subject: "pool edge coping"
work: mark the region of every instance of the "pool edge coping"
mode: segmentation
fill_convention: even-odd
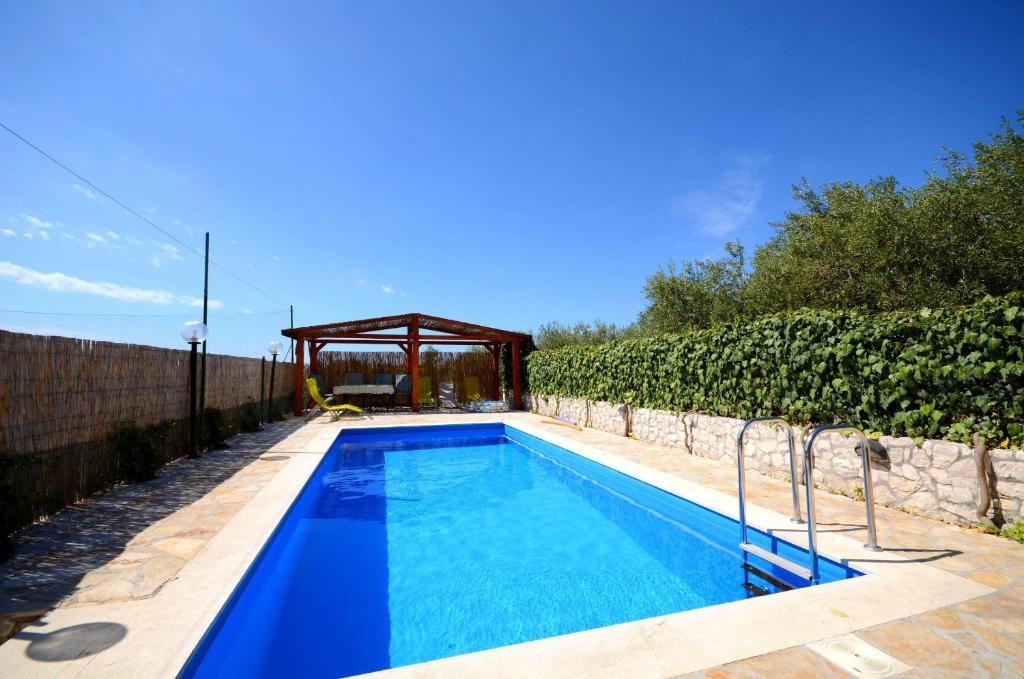
[[[820,554],[841,563],[850,558],[863,576],[819,586],[547,638],[375,672],[377,678],[506,675],[563,676],[568,672],[590,675],[667,676],[711,667],[888,622],[990,593],[993,589],[933,567],[887,554],[890,564],[862,563],[853,556],[875,556],[847,537],[819,533]],[[24,676],[81,677],[133,672],[148,676],[177,676],[243,578],[339,434],[347,428],[445,426],[454,422],[377,424],[365,422],[314,424],[319,430],[307,442],[291,447],[286,439],[266,452],[291,455],[291,459],[153,598],[55,609],[42,618],[41,627],[55,629],[100,619],[126,624],[130,632],[123,642],[101,653],[58,665],[29,660],[25,653],[32,627],[0,646],[0,663]],[[532,425],[521,414],[481,414],[471,422],[503,424],[729,517],[736,517],[736,498]],[[764,530],[794,530],[787,517],[748,503],[750,524]],[[883,608],[862,605],[877,597],[897,592],[901,604]],[[809,603],[829,616],[794,616],[806,610]],[[168,618],[173,629],[186,628],[182,634],[169,633]],[[23,662],[7,665],[16,653]],[[785,539],[796,544],[802,543],[787,533]],[[791,624],[780,630],[779,619]],[[745,606],[737,617],[734,606]],[[738,627],[750,627],[743,636]]]

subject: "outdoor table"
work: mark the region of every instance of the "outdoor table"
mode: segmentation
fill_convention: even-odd
[[[394,385],[335,385],[333,388],[333,393],[339,396],[344,395],[383,396],[387,396],[393,406],[393,397],[395,390]]]

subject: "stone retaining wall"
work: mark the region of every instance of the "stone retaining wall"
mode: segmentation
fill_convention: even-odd
[[[973,447],[942,440],[927,440],[918,447],[911,438],[882,436],[880,441],[889,459],[872,459],[873,488],[876,502],[931,517],[962,524],[976,524],[981,491]],[[655,410],[579,399],[526,395],[523,404],[541,415],[566,417],[582,425],[729,463],[735,464],[736,436],[742,421],[730,418]],[[836,434],[824,434],[815,441],[815,486],[852,497],[863,497],[862,459],[855,449],[856,439]],[[1021,519],[1024,496],[1024,451],[993,449],[986,456],[992,505],[987,515],[998,523]],[[789,479],[788,449],[784,430],[766,426],[749,428],[745,441],[746,467],[779,478]],[[799,451],[801,431],[793,432]]]

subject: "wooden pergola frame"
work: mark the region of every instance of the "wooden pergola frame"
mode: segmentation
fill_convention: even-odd
[[[419,358],[421,345],[458,345],[483,346],[491,353],[494,382],[492,398],[499,399],[499,354],[502,343],[511,346],[514,408],[521,409],[521,342],[532,339],[530,335],[417,313],[286,329],[281,334],[296,341],[294,377],[295,383],[294,414],[299,415],[305,410],[304,387],[305,345],[309,344],[310,373],[318,373],[318,353],[330,344],[379,345],[397,345],[405,352],[411,383],[410,404],[414,412],[419,411]],[[383,332],[403,328],[405,333]]]

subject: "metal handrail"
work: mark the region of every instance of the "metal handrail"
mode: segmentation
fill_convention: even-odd
[[[752,424],[776,424],[784,427],[786,433],[789,457],[793,514],[790,520],[794,523],[804,523],[799,504],[798,478],[796,474],[795,450],[792,429],[788,422],[781,417],[763,416],[749,419],[745,421],[737,435],[737,442],[738,460],[743,454],[743,442],[746,431]],[[739,482],[741,494],[744,490],[744,471],[741,467]]]
[[[813,484],[813,478],[810,474],[813,470],[813,444],[818,435],[825,432],[829,432],[845,434],[856,434],[860,439],[864,481],[864,492],[866,508],[866,520],[868,540],[863,547],[871,551],[884,551],[877,545],[877,539],[874,508],[872,474],[870,464],[870,446],[868,438],[861,429],[849,424],[833,424],[819,426],[812,430],[804,444],[805,470],[808,470],[806,480],[809,489]],[[810,466],[806,465],[810,459]]]
[[[796,472],[795,453],[792,428],[787,421],[782,418],[770,416],[763,416],[746,420],[742,425],[737,435],[737,463],[739,506],[739,517],[741,528],[741,548],[749,544],[747,538],[747,526],[745,506],[745,464],[743,448],[743,442],[746,431],[752,425],[758,423],[780,425],[785,426],[790,457],[790,472],[794,515],[790,521],[801,523],[799,503],[798,478]],[[817,555],[816,518],[813,481],[813,461],[805,453],[803,461],[803,469],[806,481],[806,500],[809,564],[809,578],[812,583],[817,583],[820,577]]]

